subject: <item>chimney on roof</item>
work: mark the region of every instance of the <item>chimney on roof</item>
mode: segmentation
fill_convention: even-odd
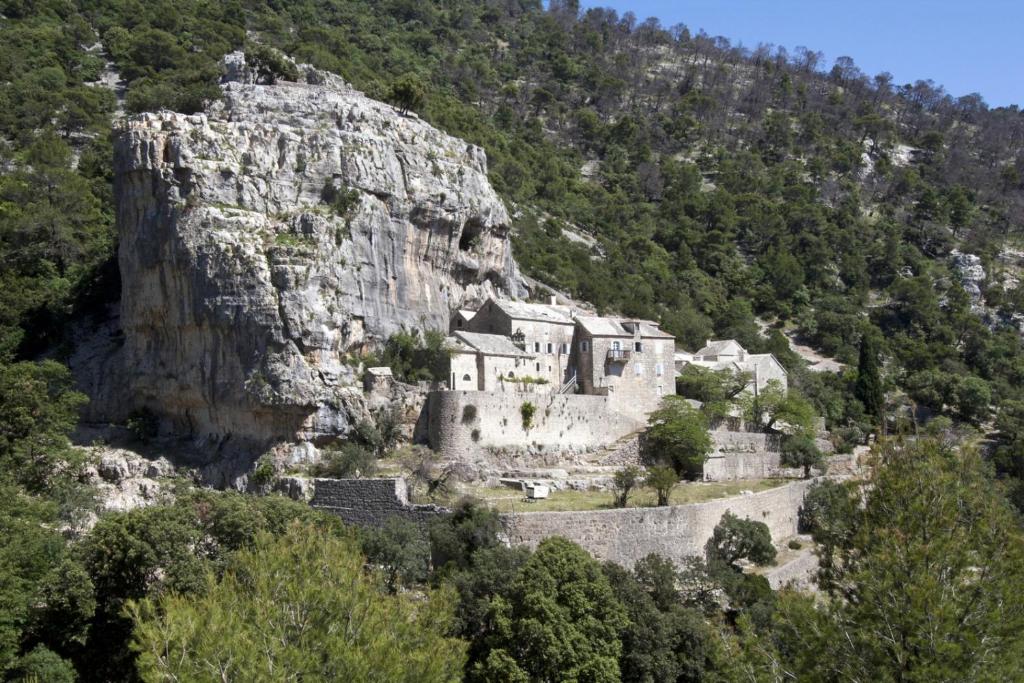
[[[557,305],[557,299],[556,295],[551,295],[550,298],[550,305],[555,306],[553,305]]]

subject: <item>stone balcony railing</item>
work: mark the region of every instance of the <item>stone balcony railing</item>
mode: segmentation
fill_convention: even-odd
[[[627,362],[631,359],[632,352],[627,349],[608,349],[606,358],[607,362]]]

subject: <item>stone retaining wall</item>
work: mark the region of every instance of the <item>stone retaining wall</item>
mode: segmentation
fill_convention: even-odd
[[[409,503],[406,482],[401,478],[386,479],[312,479],[313,490],[310,506],[340,516],[345,522],[366,526],[382,526],[389,517],[399,516],[424,525],[439,515],[447,514],[450,510],[434,505],[418,505]]]
[[[642,427],[640,421],[614,411],[607,396],[542,394],[511,392],[440,391],[429,394],[428,401],[429,444],[447,458],[469,460],[493,450],[544,452],[584,452],[610,444]],[[521,411],[523,404],[528,402],[535,406],[531,427],[524,429]]]
[[[796,535],[798,528],[798,512],[807,489],[816,480],[803,480],[751,495],[730,497],[697,504],[651,508],[635,508],[589,511],[509,513],[505,515],[511,542],[535,547],[544,538],[555,535],[563,536],[579,544],[600,559],[613,561],[627,567],[651,553],[657,553],[678,562],[686,558],[703,554],[705,544],[726,511],[730,511],[737,516],[763,522],[767,525],[775,542]]]

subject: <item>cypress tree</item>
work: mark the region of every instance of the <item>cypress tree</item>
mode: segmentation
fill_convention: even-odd
[[[868,332],[864,332],[861,337],[859,351],[858,374],[855,386],[855,395],[863,404],[867,413],[874,419],[881,420],[884,406],[884,393],[881,380],[878,359],[878,354],[874,336]]]

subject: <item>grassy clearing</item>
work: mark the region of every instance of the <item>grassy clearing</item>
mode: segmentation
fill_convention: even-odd
[[[553,491],[548,499],[531,502],[525,502],[525,493],[509,488],[466,487],[460,494],[476,497],[501,512],[580,511],[613,509],[613,494],[608,491]],[[673,489],[670,499],[672,505],[695,503],[736,495],[745,490],[756,492],[767,490],[785,484],[790,480],[776,479],[765,479],[718,483],[689,482],[681,483]],[[653,489],[642,488],[630,496],[628,507],[655,507],[657,498]]]

